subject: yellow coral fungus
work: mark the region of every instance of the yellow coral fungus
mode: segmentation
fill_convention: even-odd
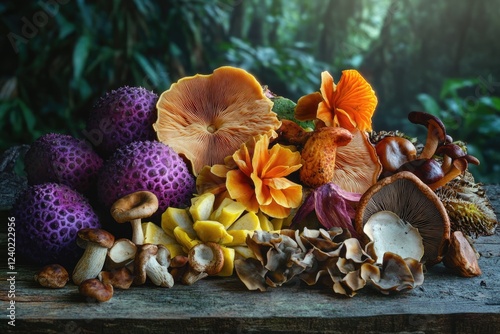
[[[257,136],[253,143],[243,144],[240,149],[233,154],[233,158],[238,168],[227,172],[226,187],[230,197],[242,203],[249,211],[256,212],[260,210],[271,217],[280,218],[287,217],[290,213],[291,209],[300,206],[302,199],[302,186],[287,179],[286,176],[297,170],[302,166],[300,153],[278,144],[269,149],[269,138],[265,136]],[[248,148],[253,146],[253,150]]]

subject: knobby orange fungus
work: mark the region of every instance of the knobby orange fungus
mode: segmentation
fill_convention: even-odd
[[[255,138],[254,143],[244,144],[232,155],[237,168],[226,173],[226,188],[231,198],[240,202],[246,206],[247,210],[255,212],[260,210],[271,217],[284,218],[290,214],[292,208],[297,208],[302,202],[302,186],[287,179],[288,175],[302,167],[300,153],[278,144],[269,149],[269,136],[262,135]]]
[[[327,126],[339,126],[347,129],[352,132],[356,129],[363,131],[372,131],[371,120],[377,104],[377,98],[371,86],[361,75],[357,70],[344,70],[338,84],[335,84],[332,76],[326,71],[322,72],[321,77],[322,78],[320,92],[317,92],[303,96],[298,101],[295,111],[295,117],[299,120],[303,121],[316,119],[321,121]]]

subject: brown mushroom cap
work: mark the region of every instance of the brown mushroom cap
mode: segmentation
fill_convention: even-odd
[[[376,151],[385,172],[393,172],[397,170],[400,166],[407,162],[415,159],[417,154],[416,149],[413,143],[409,140],[403,137],[395,136],[387,136],[380,140],[375,146]]]
[[[135,220],[149,217],[155,213],[158,209],[158,198],[154,193],[147,191],[138,191],[127,195],[115,201],[110,210],[113,217],[118,223],[123,223]]]
[[[446,211],[442,203],[435,193],[417,177],[410,172],[399,172],[376,183],[363,194],[359,202],[355,218],[355,227],[360,235],[363,235],[363,227],[371,216],[376,213],[384,210],[393,212],[406,222],[417,228],[423,240],[424,250],[422,261],[430,265],[441,261],[445,247],[450,237],[450,222]]]
[[[128,289],[133,282],[135,276],[132,273],[127,267],[122,267],[118,269],[114,269],[110,271],[101,271],[98,276],[98,279],[104,284],[111,284],[114,288],[123,289]]]
[[[419,111],[413,111],[408,114],[408,118],[412,123],[426,126],[428,130],[427,135],[426,142],[423,151],[420,153],[419,158],[425,158],[429,159],[433,156],[438,146],[442,145],[448,140],[445,127],[441,120],[437,117],[431,114],[425,112]]]
[[[58,264],[49,264],[40,269],[34,276],[34,280],[44,287],[53,288],[63,288],[69,280],[69,275],[66,269],[62,266]]]
[[[85,249],[88,243],[93,243],[102,247],[107,248],[111,248],[115,240],[114,236],[106,230],[94,228],[85,228],[79,230],[77,234],[78,235],[77,244],[81,247]]]
[[[110,300],[113,295],[113,286],[110,284],[105,284],[95,278],[91,278],[93,279],[88,279],[83,281],[79,286],[79,293],[84,296],[96,301],[100,302],[104,302]]]
[[[204,242],[206,243],[201,243],[191,248],[188,254],[188,258],[189,264],[194,271],[201,272],[205,272],[209,275],[215,275],[221,271],[223,267],[224,263],[224,257],[223,252],[219,244],[212,242]]]
[[[461,231],[454,231],[451,236],[449,246],[446,254],[443,259],[443,264],[457,274],[464,277],[473,277],[481,275],[482,273],[478,263],[475,251],[467,239]]]
[[[153,126],[160,141],[168,145],[174,150],[191,162],[193,174],[197,175],[205,165],[224,164],[224,158],[233,154],[241,145],[256,135],[273,135],[281,123],[272,109],[273,102],[265,95],[259,82],[249,73],[242,69],[228,66],[224,66],[217,69],[210,75],[197,75],[180,79],[177,83],[172,84],[169,90],[162,93],[157,103],[158,119]]]

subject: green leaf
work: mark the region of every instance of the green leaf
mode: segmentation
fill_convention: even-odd
[[[443,99],[450,96],[455,97],[457,97],[457,91],[463,88],[470,87],[475,85],[478,83],[477,80],[473,79],[447,79],[444,83],[440,93],[440,99]]]
[[[483,104],[489,107],[490,107],[496,111],[500,111],[500,97],[488,96],[484,96],[479,98],[479,101]]]
[[[21,100],[19,100],[18,103],[19,106],[23,115],[24,120],[28,131],[31,132],[33,131],[36,123],[36,118],[34,114],[30,108]]]
[[[150,63],[142,54],[138,53],[134,53],[134,58],[142,69],[145,75],[145,77],[141,80],[151,82],[154,86],[158,85],[159,81],[159,77],[156,71]],[[143,84],[142,82],[139,84]]]
[[[439,117],[440,115],[441,109],[437,101],[431,96],[427,94],[423,93],[417,95],[417,99],[422,105],[425,111],[435,116]]]
[[[82,35],[78,40],[75,46],[73,53],[73,78],[76,82],[81,78],[88,56],[90,50],[91,42],[91,38],[87,35]]]

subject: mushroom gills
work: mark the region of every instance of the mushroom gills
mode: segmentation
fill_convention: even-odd
[[[390,252],[397,254],[403,258],[412,258],[418,261],[422,259],[424,252],[423,240],[417,228],[406,222],[393,212],[389,211],[381,211],[372,215],[368,220],[364,226],[363,231],[373,243],[373,248],[377,259],[377,263],[381,263],[385,252]]]

